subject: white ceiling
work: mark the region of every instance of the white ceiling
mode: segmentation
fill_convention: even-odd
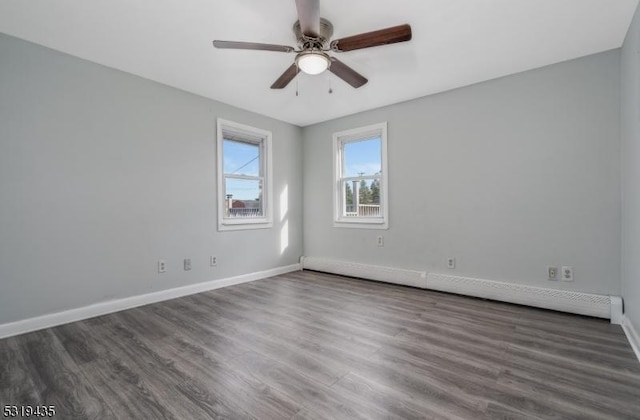
[[[413,39],[409,42],[338,54],[339,58],[369,79],[369,83],[359,89],[354,89],[327,71],[319,76],[298,75],[298,97],[295,80],[285,89],[279,91],[268,88],[293,61],[294,54],[257,51],[219,50],[212,47],[213,39],[262,42],[296,46],[291,28],[296,18],[295,0],[1,0],[0,5],[0,31],[76,56],[239,107],[302,126],[607,50],[621,46],[639,0],[321,0],[320,13],[334,24],[336,38],[407,23],[413,27]]]

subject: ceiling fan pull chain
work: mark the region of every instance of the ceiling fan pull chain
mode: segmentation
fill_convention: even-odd
[[[298,87],[299,87],[298,83],[298,79],[296,77],[296,97],[300,96],[299,95]]]
[[[331,94],[333,93],[332,86],[332,81],[333,80],[329,79],[329,85],[330,85],[328,93]]]

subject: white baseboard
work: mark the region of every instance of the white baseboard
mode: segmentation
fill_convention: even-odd
[[[615,323],[621,323],[622,302],[619,297],[593,294],[537,287],[520,284],[448,275],[389,267],[385,267],[317,257],[302,257],[301,262],[303,268],[331,273],[399,284],[428,289],[502,301],[512,303],[610,319]]]
[[[94,317],[149,304],[185,296],[234,285],[249,282],[299,270],[303,267],[299,263],[287,266],[279,267],[263,271],[200,283],[169,289],[151,293],[98,303],[87,306],[4,324],[0,324],[0,338],[8,337]]]
[[[638,360],[640,361],[640,333],[626,316],[623,316],[622,323],[622,327]]]
[[[521,284],[502,282],[490,280],[430,273],[427,277],[427,288],[442,291],[536,307],[590,316],[611,319],[611,300],[610,296],[538,287]]]
[[[306,269],[325,272],[342,275],[405,285],[423,288],[426,286],[426,272],[389,267],[363,264],[317,257],[305,257],[301,258],[302,267]]]
[[[618,296],[610,296],[611,302],[611,324],[622,325],[623,319],[623,301],[622,297]]]

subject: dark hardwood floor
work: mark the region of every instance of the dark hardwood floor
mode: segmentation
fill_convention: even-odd
[[[323,419],[434,418],[607,419],[640,418],[640,366],[620,327],[607,321],[375,282],[304,271],[221,289],[1,340],[0,345],[0,406],[54,405],[60,419]]]

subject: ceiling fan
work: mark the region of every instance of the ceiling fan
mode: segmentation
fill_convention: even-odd
[[[289,46],[259,43],[213,40],[214,47],[224,49],[238,49],[272,51],[290,53],[296,53],[295,62],[272,84],[271,89],[281,89],[285,87],[293,80],[300,70],[308,74],[315,75],[328,70],[355,88],[359,88],[368,82],[366,78],[336,58],[329,55],[328,52],[343,52],[401,42],[408,41],[412,38],[411,25],[405,24],[375,31],[364,33],[330,41],[333,31],[333,25],[327,20],[319,16],[319,0],[296,0],[296,4],[299,20],[295,22],[293,29],[300,49]]]

